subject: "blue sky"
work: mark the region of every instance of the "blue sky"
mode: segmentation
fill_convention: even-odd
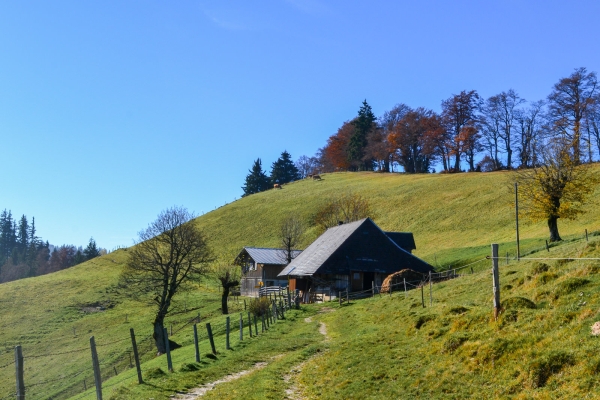
[[[600,5],[597,1],[325,1],[312,0],[222,1],[119,1],[93,2],[71,1],[0,1],[0,208],[35,217],[39,235],[54,244],[85,245],[92,235],[101,247],[128,246],[162,209],[181,204],[199,215],[240,197],[242,184],[254,159],[261,157],[266,171],[284,149],[294,157],[313,154],[343,122],[354,117],[365,98],[378,116],[398,103],[440,110],[441,101],[462,90],[476,89],[484,98],[512,88],[529,101],[546,98],[553,84],[579,66],[599,71],[598,24]]]

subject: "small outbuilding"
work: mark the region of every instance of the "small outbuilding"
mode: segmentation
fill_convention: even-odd
[[[433,266],[410,253],[416,248],[412,233],[404,232],[384,232],[369,218],[330,228],[317,239],[278,274],[278,279],[289,279],[290,290],[298,289],[305,294],[309,291],[336,294],[342,290],[357,291],[370,289],[373,284],[380,286],[385,277],[400,270],[409,269],[424,274],[434,271]]]
[[[233,262],[240,267],[242,271],[242,276],[240,284],[240,294],[243,296],[258,296],[260,287],[270,287],[274,286],[287,287],[288,283],[287,277],[279,277],[278,275],[284,268],[287,264],[287,253],[284,249],[268,248],[244,247]],[[298,256],[301,252],[300,250],[293,250],[291,255],[293,259]]]

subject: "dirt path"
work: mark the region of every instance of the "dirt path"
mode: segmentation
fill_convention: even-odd
[[[316,357],[316,355],[303,362],[293,367],[287,374],[283,376],[284,381],[289,385],[291,381],[290,387],[285,390],[286,395],[285,400],[304,400],[305,398],[302,394],[297,384],[297,380],[302,370],[309,361]],[[319,333],[323,335],[326,341],[328,340],[326,324],[320,321],[318,329]],[[335,311],[334,309],[324,308],[319,312],[330,312]],[[312,323],[312,317],[308,317],[303,320],[307,323]]]
[[[261,369],[268,365],[266,362],[260,362],[255,364],[252,368],[233,374],[228,375],[221,379],[213,382],[211,382],[194,389],[190,392],[186,394],[180,395],[175,399],[188,400],[192,400],[197,399],[205,394],[209,391],[214,389],[216,385],[233,381],[251,373]]]

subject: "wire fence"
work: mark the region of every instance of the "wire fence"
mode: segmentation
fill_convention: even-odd
[[[19,387],[19,379],[25,380],[24,389],[27,398],[68,398],[80,399],[90,395],[88,391],[95,386],[95,377],[92,365],[82,353],[92,354],[97,347],[100,381],[105,382],[110,380],[109,384],[102,384],[102,390],[115,389],[127,381],[134,381],[138,379],[137,374],[122,374],[126,371],[136,367],[131,336],[128,332],[121,337],[110,340],[100,337],[95,341],[94,350],[89,347],[81,347],[60,351],[28,354],[27,348],[22,349],[23,353],[20,362],[15,348],[14,359],[8,359],[9,352],[5,351],[0,356],[0,370],[16,368],[17,388]],[[167,324],[167,339],[177,335],[177,343],[183,347],[192,344],[206,346],[216,338],[226,336],[229,344],[232,335],[237,336],[239,325],[236,312],[241,311],[243,336],[250,331],[252,336],[258,336],[259,332],[264,333],[269,324],[268,320],[263,324],[263,315],[253,316],[240,305],[232,307],[235,313],[216,321],[212,317],[209,330],[197,325],[200,321],[200,316],[173,321]],[[140,359],[140,363],[156,357],[156,344],[152,334],[135,340]],[[36,369],[52,364],[56,358],[78,354],[82,356],[73,357],[75,365],[60,365],[56,373],[49,377]],[[287,303],[273,303],[266,318],[274,322],[284,318],[285,311],[291,309],[291,305]],[[190,363],[198,360],[195,355],[189,355],[176,355],[177,363]],[[1,394],[0,399],[14,399],[17,394],[14,390]],[[19,375],[19,362],[22,370],[24,365],[26,374]],[[194,336],[194,325],[198,336]],[[114,378],[121,374],[123,378]],[[82,360],[86,360],[84,368]],[[11,386],[15,388],[14,382]]]

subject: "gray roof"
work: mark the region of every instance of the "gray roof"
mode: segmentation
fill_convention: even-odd
[[[290,263],[279,275],[309,276],[313,274],[355,231],[366,219],[340,225],[330,228],[320,236],[303,252]]]
[[[251,258],[258,264],[264,264],[285,265],[287,264],[286,253],[284,249],[266,248],[244,247],[244,248],[238,257],[238,259],[245,250]],[[299,250],[292,250],[292,258],[296,258],[303,251]]]
[[[279,276],[311,276],[316,273],[346,273],[351,268],[359,270],[378,272],[393,272],[399,268],[409,268],[424,273],[433,269],[429,264],[411,254],[409,250],[404,249],[385,233],[370,218],[360,220],[330,228],[318,238],[279,273]]]
[[[409,251],[409,252],[416,249],[416,246],[412,232],[383,232],[399,246],[405,250]]]

